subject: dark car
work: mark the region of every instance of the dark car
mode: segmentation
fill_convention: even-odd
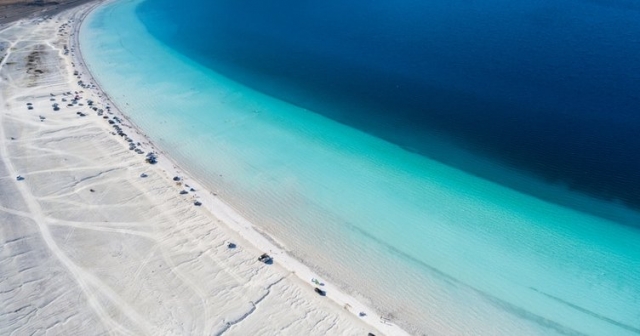
[[[257,259],[261,262],[264,262],[266,264],[271,264],[273,261],[271,257],[268,254],[264,253]]]

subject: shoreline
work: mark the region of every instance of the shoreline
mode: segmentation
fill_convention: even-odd
[[[304,282],[311,292],[312,287],[310,279],[322,279],[322,277],[304,264],[288,254],[278,243],[276,237],[271,237],[257,228],[254,224],[244,218],[212,192],[204,188],[188,171],[184,169],[127,117],[105,91],[100,88],[99,82],[92,74],[89,66],[82,57],[79,36],[87,17],[100,7],[119,0],[97,1],[83,12],[81,19],[75,23],[73,37],[69,46],[75,52],[71,54],[77,70],[78,68],[84,82],[95,85],[95,88],[86,90],[95,90],[99,99],[103,99],[112,107],[111,112],[126,121],[125,125],[130,127],[147,143],[153,152],[157,153],[158,161],[156,165],[164,171],[166,178],[170,179],[174,176],[180,176],[183,182],[200,191],[195,199],[202,201],[202,207],[220,219],[222,223],[245,239],[255,247],[270,254],[275,262]],[[363,304],[336,286],[326,282],[321,289],[326,290],[326,297],[333,301],[337,306],[346,310],[356,319],[362,321],[386,335],[410,335],[406,331],[386,319],[373,309]],[[362,312],[367,315],[358,316]]]
[[[0,302],[0,334],[27,334],[36,329],[53,334],[97,334],[334,335],[427,334],[527,335],[576,333],[630,335],[637,329],[632,312],[638,299],[637,230],[509,190],[393,147],[382,141],[308,114],[226,79],[159,44],[145,29],[168,21],[140,22],[136,10],[141,1],[100,0],[50,17],[29,18],[0,29],[0,217]],[[157,165],[145,162],[145,151],[160,157]],[[254,106],[267,112],[246,122]],[[275,263],[262,263],[258,257],[266,252],[275,258]],[[354,139],[348,148],[339,147],[344,139]],[[380,152],[361,158],[372,147]],[[314,291],[315,286],[327,291],[328,297]],[[103,80],[101,88],[89,69]],[[325,287],[309,279],[331,282]]]

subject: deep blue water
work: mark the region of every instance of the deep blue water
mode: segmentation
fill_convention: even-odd
[[[551,182],[602,198],[621,201],[634,208],[640,207],[640,4],[633,1],[568,0],[523,1],[519,0],[351,1],[185,0],[154,0],[145,2],[137,9],[142,22],[167,22],[164,26],[149,23],[150,32],[163,42],[216,71],[255,89],[306,108],[464,170],[507,185],[498,175],[476,168],[473,163],[432,150],[427,139],[436,136],[470,151]]]

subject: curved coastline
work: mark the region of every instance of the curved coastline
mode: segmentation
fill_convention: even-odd
[[[517,311],[517,307],[512,310]],[[559,214],[562,214],[562,212],[558,211]],[[503,206],[507,206],[509,205],[505,205]],[[303,259],[305,258],[300,258]],[[170,171],[169,169],[168,171]],[[471,211],[473,211],[472,209]],[[170,169],[171,169],[171,168],[170,167]],[[514,201],[514,203],[515,203],[515,202]],[[542,209],[542,208],[541,207],[541,209]],[[477,210],[477,209],[476,208],[476,210]],[[276,236],[277,236],[277,235],[276,234]],[[303,278],[303,280],[304,280],[304,279]]]
[[[122,111],[106,91],[101,88],[100,82],[92,73],[88,64],[82,56],[79,36],[83,26],[90,15],[102,6],[124,0],[104,0],[95,3],[82,14],[81,22],[75,26],[72,47],[77,46],[75,53],[76,65],[80,69],[90,82],[95,84],[98,96],[107,101],[113,107],[112,112],[125,120],[150,144],[152,149],[158,153],[159,160],[158,165],[164,169],[167,178],[174,176],[181,176],[197,189],[202,191],[200,196],[203,201],[202,207],[216,215],[222,222],[256,247],[264,251],[268,251],[275,258],[275,262],[294,274],[301,280],[306,283],[311,279],[322,279],[322,277],[298,260],[290,256],[274,238],[257,229],[255,225],[244,218],[236,211],[222,201],[217,195],[203,187],[200,182],[184,169],[134,123]],[[326,297],[334,301],[337,305],[350,312],[354,318],[361,320],[383,333],[389,335],[410,335],[405,330],[358,300],[331,283],[325,283],[323,288],[327,291]],[[359,316],[361,312],[366,314]]]

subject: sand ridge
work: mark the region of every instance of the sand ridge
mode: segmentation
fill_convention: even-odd
[[[185,175],[109,102],[106,95],[98,89],[82,64],[77,45],[79,23],[94,4],[79,7],[48,18],[27,19],[0,28],[0,260],[0,334],[146,334],[365,335],[369,333],[405,334],[400,329],[385,321],[360,303],[329,284],[324,287],[329,297],[318,297],[308,279],[316,276],[306,267],[287,255],[214,196]],[[256,257],[265,251],[272,253],[277,261],[271,265],[260,263]],[[147,152],[158,153],[160,164],[150,166],[144,159]],[[128,149],[132,144],[144,154]],[[172,181],[173,175],[180,175],[180,181]],[[228,248],[228,242],[236,243],[236,248]]]

